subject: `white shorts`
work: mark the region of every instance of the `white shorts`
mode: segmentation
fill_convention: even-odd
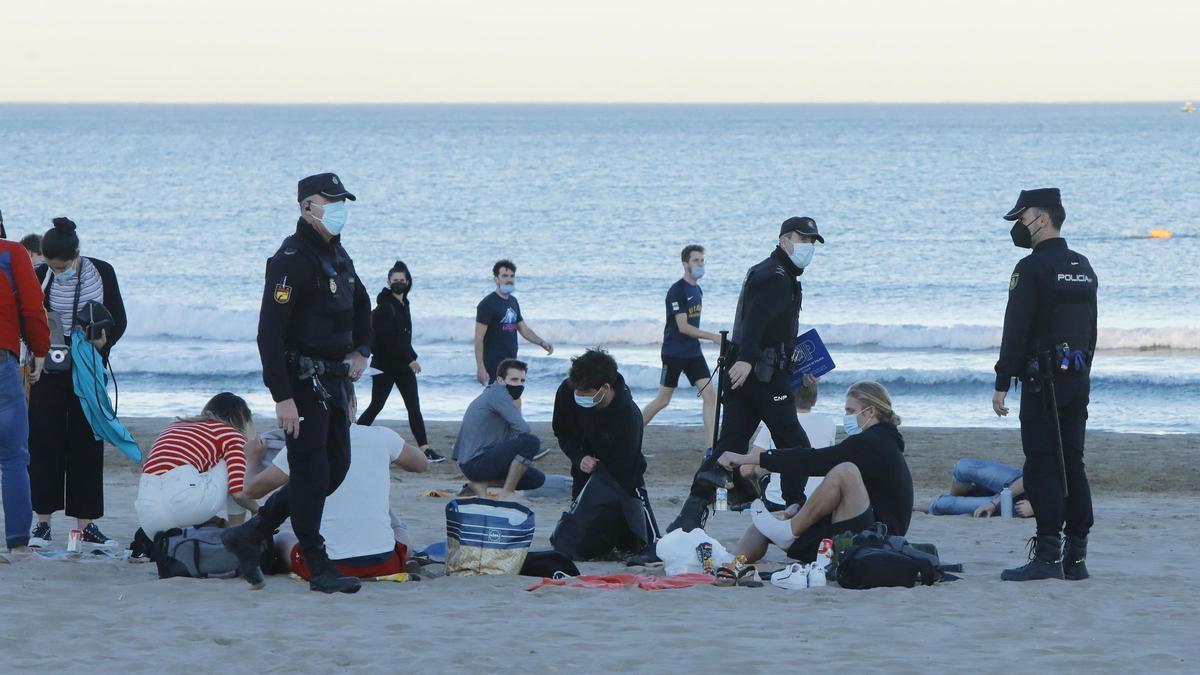
[[[190,464],[174,468],[161,475],[143,474],[140,480],[138,494],[134,504],[139,524],[148,537],[152,538],[159,532],[175,528],[190,527],[201,524],[215,517],[227,518],[245,512],[228,494],[228,475],[225,461],[221,460],[209,471],[202,473]]]

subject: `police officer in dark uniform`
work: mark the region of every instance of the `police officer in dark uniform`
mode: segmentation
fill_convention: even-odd
[[[333,172],[303,178],[297,187],[301,214],[296,230],[268,261],[258,329],[258,342],[265,383],[276,402],[277,423],[286,433],[290,480],[261,507],[258,514],[241,526],[227,530],[221,537],[227,549],[239,556],[239,573],[256,588],[264,582],[258,563],[265,543],[289,516],[311,573],[310,589],[329,593],[358,591],[359,580],[341,574],[328,559],[319,529],[325,500],[342,483],[351,462],[348,395],[350,383],[361,376],[370,355],[370,299],[340,241],[347,216],[346,202],[356,200]]]
[[[1034,250],[1019,262],[1011,275],[992,408],[998,416],[1008,415],[1005,398],[1014,377],[1021,380],[1020,415],[1022,445],[1025,457],[1024,486],[1036,517],[1036,534],[1029,564],[1002,572],[1002,580],[1020,581],[1051,578],[1079,580],[1089,577],[1085,564],[1087,537],[1093,522],[1091,496],[1083,460],[1085,431],[1090,388],[1089,375],[1097,337],[1097,277],[1086,257],[1070,249],[1060,234],[1065,215],[1057,187],[1022,191],[1015,206],[1004,218],[1015,222],[1010,233],[1015,246]],[[1060,538],[1065,523],[1065,549]]]
[[[802,301],[802,288],[798,278],[811,261],[817,242],[824,243],[814,220],[808,217],[792,217],[782,223],[776,248],[767,258],[750,268],[744,280],[737,305],[727,360],[734,361],[720,385],[724,388],[722,400],[724,417],[712,456],[706,459],[694,478],[690,493],[679,515],[667,530],[682,529],[689,531],[704,524],[717,487],[724,487],[730,474],[720,467],[719,460],[723,453],[747,454],[751,439],[760,422],[764,422],[779,448],[810,447],[810,443],[797,418],[790,386],[795,341]],[[729,501],[734,504],[749,502],[758,494],[755,487],[735,472]],[[803,503],[805,478],[797,481],[786,478],[782,484],[783,496],[788,503]]]

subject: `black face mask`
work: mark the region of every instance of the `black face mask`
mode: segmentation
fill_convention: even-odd
[[[1025,249],[1031,249],[1033,245],[1032,238],[1032,234],[1029,230],[1027,225],[1021,223],[1019,218],[1010,231],[1010,235],[1015,246]],[[1041,227],[1036,231],[1040,231]]]
[[[390,284],[390,289],[392,293],[399,294],[403,294],[409,290],[409,284],[405,282],[401,282],[397,281]]]
[[[512,399],[516,400],[521,397],[525,388],[524,385],[506,385],[505,386]]]

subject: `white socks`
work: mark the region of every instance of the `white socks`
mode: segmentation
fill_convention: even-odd
[[[751,508],[752,521],[756,529],[773,543],[781,548],[786,549],[797,539],[792,532],[789,520],[781,520],[768,511],[762,500],[758,499],[753,502]]]

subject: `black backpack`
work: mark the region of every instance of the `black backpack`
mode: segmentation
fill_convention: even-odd
[[[159,579],[175,577],[202,578],[232,578],[238,575],[236,556],[224,548],[220,538],[223,529],[214,527],[198,527],[194,528],[174,528],[157,534],[153,541],[150,558],[156,563]],[[274,566],[274,549],[269,539],[262,553],[260,568],[267,574]]]
[[[603,466],[598,466],[567,510],[562,514],[550,539],[553,550],[574,561],[601,559],[611,555],[613,551],[628,552],[639,551],[654,539],[652,516],[639,496],[628,494]]]
[[[961,571],[961,565],[945,565],[941,563],[935,546],[931,544],[912,544],[903,537],[887,534],[887,527],[881,523],[876,523],[875,529],[858,533],[846,532],[834,539],[833,576],[841,587],[851,589],[865,589],[883,587],[913,587],[918,584],[926,585],[957,579],[948,571]]]

